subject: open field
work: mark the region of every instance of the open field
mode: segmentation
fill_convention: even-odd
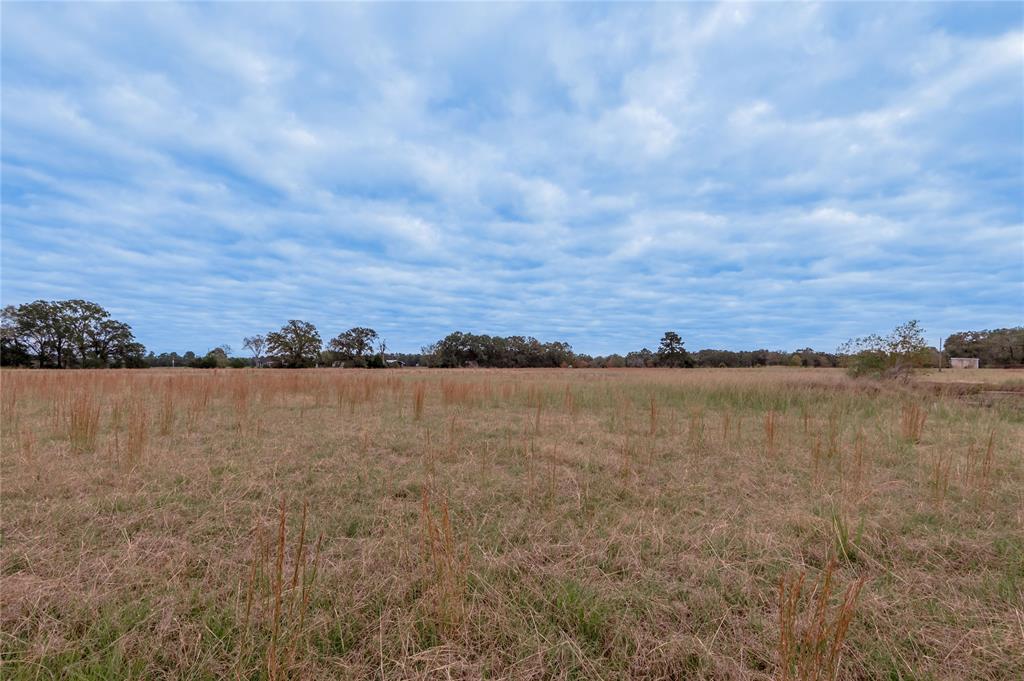
[[[983,401],[957,385],[856,383],[834,370],[764,369],[760,370],[615,370],[3,371],[2,376],[1,677],[6,678],[206,678],[1024,679],[1024,411],[1018,398]]]

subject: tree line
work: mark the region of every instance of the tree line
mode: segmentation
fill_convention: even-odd
[[[887,336],[873,335],[850,340],[832,353],[805,348],[791,352],[763,349],[748,351],[704,349],[690,353],[677,331],[666,331],[654,350],[644,348],[626,353],[594,356],[575,352],[570,344],[562,341],[543,342],[530,336],[495,336],[456,331],[414,353],[389,353],[384,339],[371,327],[353,327],[324,342],[317,327],[308,321],[290,320],[279,329],[246,337],[242,344],[247,356],[236,356],[230,346],[221,345],[201,355],[194,352],[147,353],[127,323],[113,319],[102,306],[85,300],[39,301],[3,308],[0,329],[0,364],[46,368],[134,368],[184,366],[196,368],[263,367],[286,368],[333,367],[383,368],[391,366],[525,368],[565,367],[590,368],[694,367],[725,368],[772,366],[828,367],[846,366],[857,375],[899,372],[915,366],[936,366],[939,361],[938,349],[928,348],[918,321],[902,324]],[[960,332],[947,337],[944,346],[945,357],[980,357],[982,367],[1024,367],[1024,327]]]

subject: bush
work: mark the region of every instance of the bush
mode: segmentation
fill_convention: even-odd
[[[912,320],[895,328],[892,333],[884,337],[873,334],[869,336],[849,340],[838,349],[838,353],[844,357],[848,372],[853,377],[871,376],[883,378],[905,378],[913,368],[927,365],[929,361],[930,351],[924,340],[924,332],[917,320]]]

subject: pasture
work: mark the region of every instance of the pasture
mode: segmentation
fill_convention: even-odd
[[[1024,677],[1024,414],[1019,399],[978,400],[977,393],[1020,391],[1019,380],[990,389],[961,384],[961,374],[919,378],[908,385],[853,381],[836,369],[664,370],[403,370],[303,370],[3,371],[2,378],[2,535],[0,539],[0,676],[7,679],[218,678],[427,679],[1019,679]],[[993,381],[998,372],[979,372],[972,380]]]

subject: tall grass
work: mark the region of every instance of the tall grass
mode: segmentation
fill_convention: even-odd
[[[841,651],[859,594],[865,582],[864,577],[854,581],[847,589],[840,602],[834,606],[830,603],[836,561],[830,561],[816,584],[812,586],[808,594],[804,590],[806,573],[783,576],[779,586],[779,639],[778,643],[779,677],[782,681],[834,681],[838,676]]]
[[[68,408],[68,421],[67,436],[73,451],[80,453],[89,453],[95,450],[99,433],[100,419],[100,404],[91,390],[77,391],[71,398]]]
[[[319,568],[323,535],[319,535],[311,551],[307,543],[307,503],[303,501],[301,518],[293,549],[289,553],[287,524],[288,508],[287,499],[283,496],[280,502],[275,534],[271,538],[267,537],[260,523],[255,530],[255,541],[247,572],[241,640],[235,670],[235,678],[250,678],[263,673],[271,680],[300,677],[307,631],[306,622],[312,594]],[[249,655],[256,646],[264,648],[260,672],[250,667]]]
[[[424,383],[418,381],[413,388],[413,397],[414,421],[422,421],[424,408],[426,387]]]
[[[429,606],[429,613],[435,626],[446,636],[454,636],[465,623],[467,613],[466,596],[468,566],[469,562],[468,549],[461,550],[456,542],[449,512],[449,506],[446,497],[437,502],[432,498],[429,489],[423,488],[421,504],[421,556]]]
[[[921,441],[927,416],[927,412],[915,403],[907,403],[902,406],[900,414],[900,431],[902,439],[909,443],[916,444]]]

